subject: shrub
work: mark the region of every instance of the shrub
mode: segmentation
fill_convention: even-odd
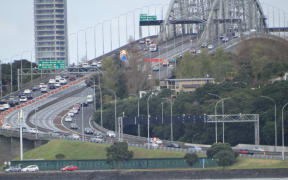
[[[191,166],[195,165],[198,161],[198,157],[196,153],[187,153],[184,157],[186,161],[189,165],[190,166]]]

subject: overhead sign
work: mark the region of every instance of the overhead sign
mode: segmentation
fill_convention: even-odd
[[[157,20],[157,16],[149,16],[146,14],[140,14],[140,22],[143,21],[156,21]]]
[[[41,69],[64,69],[66,66],[66,61],[64,60],[47,60],[49,61],[43,60],[39,60],[38,63],[38,68]]]
[[[120,53],[120,58],[122,61],[126,61],[127,59],[127,51],[125,50],[121,50]]]
[[[145,57],[144,62],[163,62],[163,59],[162,58],[158,59],[146,58]]]

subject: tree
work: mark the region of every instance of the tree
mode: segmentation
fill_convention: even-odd
[[[115,168],[119,169],[120,167],[120,162],[123,161],[127,161],[133,158],[133,151],[129,151],[128,148],[128,144],[125,142],[115,142],[114,144],[109,147],[106,148],[107,163],[111,165]]]
[[[198,161],[198,157],[196,153],[189,153],[185,154],[184,158],[189,165],[190,166],[191,166],[195,165]]]
[[[232,152],[233,151],[230,145],[231,144],[225,143],[216,143],[214,144],[208,149],[206,153],[208,159],[209,158],[214,158],[214,157],[218,152],[223,151],[228,151]]]
[[[220,151],[216,154],[215,154],[214,158],[216,159],[218,165],[223,167],[224,169],[224,167],[232,165],[234,163],[236,158],[235,159],[235,154],[233,152],[226,150],[222,150]]]

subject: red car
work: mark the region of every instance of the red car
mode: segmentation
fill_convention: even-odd
[[[244,154],[253,155],[254,153],[255,152],[245,149],[240,149],[238,152],[238,154]]]
[[[61,171],[70,171],[79,170],[79,168],[78,167],[73,165],[68,165],[70,166],[67,166],[63,168],[61,168]]]

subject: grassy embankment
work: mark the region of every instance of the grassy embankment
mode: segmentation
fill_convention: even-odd
[[[65,154],[65,160],[78,160],[83,159],[81,160],[90,159],[106,159],[106,152],[105,148],[109,146],[104,144],[86,143],[72,141],[58,140],[53,140],[48,143],[35,149],[29,151],[24,154],[24,159],[37,159],[52,160],[56,160],[55,155],[60,154]],[[265,168],[288,168],[288,161],[272,160],[256,159],[252,159],[238,158],[236,163],[232,166],[227,168],[232,169],[242,169]],[[175,152],[159,150],[150,150],[138,148],[128,148],[134,152],[134,158],[183,158],[186,153],[179,152]]]

